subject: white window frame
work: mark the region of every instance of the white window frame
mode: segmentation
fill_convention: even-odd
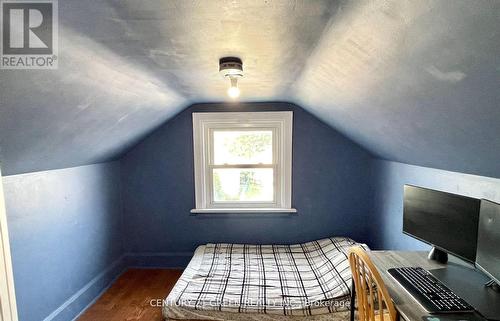
[[[292,167],[292,136],[293,112],[289,111],[282,112],[235,112],[193,113],[193,135],[194,157],[195,191],[196,208],[191,210],[192,213],[227,213],[284,212],[293,213],[297,211],[291,207]],[[212,174],[214,168],[226,168],[224,167],[236,168],[240,167],[263,168],[274,168],[274,200],[270,202],[214,202],[213,197],[213,189]],[[213,132],[217,130],[271,130],[273,134],[273,164],[237,165],[213,165]]]

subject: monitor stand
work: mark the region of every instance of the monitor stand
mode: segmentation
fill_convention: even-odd
[[[433,246],[428,255],[428,259],[430,260],[434,260],[440,263],[442,263],[444,264],[448,262],[448,253],[445,252]]]
[[[428,271],[454,292],[465,300],[471,305],[484,317],[489,320],[500,320],[500,293],[487,286],[490,280],[487,276],[475,269],[451,262],[446,266],[448,267]]]
[[[486,285],[484,286],[488,287],[497,292],[500,292],[500,285],[494,280],[490,280],[484,284]]]

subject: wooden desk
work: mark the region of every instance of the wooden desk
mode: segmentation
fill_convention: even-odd
[[[387,270],[394,267],[418,266],[428,270],[438,279],[445,280],[443,272],[451,276],[448,283],[444,282],[452,290],[483,314],[488,320],[500,320],[500,294],[492,289],[484,287],[485,282],[490,281],[487,277],[481,273],[472,269],[472,266],[451,256],[449,264],[441,264],[427,259],[427,252],[419,251],[372,251],[368,253],[374,264],[379,271],[394,302],[396,308],[402,318],[408,321],[423,321],[422,317],[430,315],[405,291],[389,274]],[[443,314],[439,315],[441,320],[450,321],[476,321],[485,320],[478,312],[471,314]],[[438,269],[437,271],[430,271]]]
[[[429,315],[387,272],[388,268],[411,266],[419,266],[427,270],[445,267],[447,266],[427,259],[427,252],[419,251],[410,252],[404,251],[372,251],[368,252],[370,257],[381,275],[401,317],[409,321],[422,321],[422,317]]]

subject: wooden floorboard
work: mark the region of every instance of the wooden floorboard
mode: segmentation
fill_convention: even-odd
[[[77,321],[102,321],[159,321],[163,320],[161,311],[161,307],[152,307],[150,301],[154,299],[164,299],[170,291],[181,274],[183,270],[163,269],[130,269],[123,274],[119,278]]]

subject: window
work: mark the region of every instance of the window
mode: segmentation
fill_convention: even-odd
[[[227,112],[223,113],[193,113],[193,124],[196,208],[192,210],[193,213],[250,212],[296,212],[291,207],[291,169],[292,147],[292,112]]]

